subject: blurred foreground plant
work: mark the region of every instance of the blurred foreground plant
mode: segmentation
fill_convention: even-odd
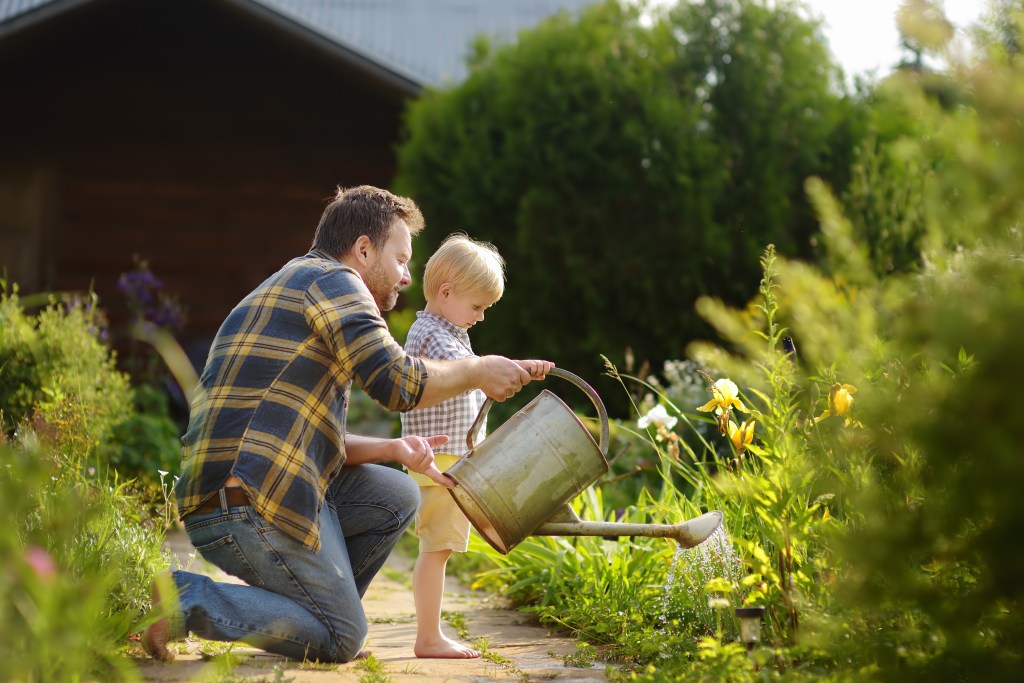
[[[129,634],[149,608],[148,586],[154,568],[167,565],[160,548],[162,538],[122,518],[130,512],[130,503],[115,490],[90,487],[83,482],[77,485],[60,476],[60,462],[32,434],[24,435],[20,443],[0,447],[0,516],[9,521],[0,532],[0,679],[15,681],[135,680],[138,676],[132,664],[121,654]]]

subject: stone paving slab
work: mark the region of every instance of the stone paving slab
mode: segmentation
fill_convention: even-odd
[[[364,605],[370,624],[368,647],[379,666],[376,676],[359,662],[331,666],[326,670],[317,669],[249,647],[237,646],[231,650],[239,661],[229,668],[221,661],[203,659],[205,645],[199,641],[191,640],[177,643],[178,655],[173,662],[140,661],[139,667],[143,680],[176,683],[207,681],[292,681],[296,683],[373,682],[494,681],[498,680],[584,682],[605,681],[604,666],[597,663],[594,668],[565,667],[562,658],[577,651],[575,639],[553,634],[530,620],[529,615],[505,608],[492,596],[468,589],[448,576],[443,610],[463,614],[471,641],[486,638],[488,659],[465,660],[417,659],[412,650],[415,634],[415,617],[411,587],[412,560],[394,553],[370,586],[364,599]],[[192,556],[194,552],[186,536],[180,532],[169,535],[168,544],[190,570],[208,573],[218,580],[235,580]],[[446,635],[457,637],[450,625],[444,624]]]

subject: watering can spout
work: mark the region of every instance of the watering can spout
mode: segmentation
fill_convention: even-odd
[[[684,548],[692,548],[704,542],[720,527],[723,521],[723,514],[719,511],[712,511],[678,525],[644,524],[582,521],[571,508],[565,507],[550,520],[533,531],[532,535],[639,536],[673,538]]]

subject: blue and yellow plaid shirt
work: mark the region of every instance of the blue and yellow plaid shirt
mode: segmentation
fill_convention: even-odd
[[[395,411],[409,411],[420,401],[427,376],[422,361],[407,355],[391,336],[373,298],[357,272],[322,253],[316,251],[292,260],[234,307],[216,335],[192,405],[190,423],[184,439],[182,474],[175,487],[180,515],[188,515],[220,489],[231,474],[239,479],[256,510],[277,528],[317,552],[320,547],[319,515],[328,487],[344,465],[346,414],[353,380],[380,405]]]

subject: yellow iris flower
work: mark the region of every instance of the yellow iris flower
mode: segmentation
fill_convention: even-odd
[[[744,405],[740,399],[737,385],[729,379],[724,378],[718,380],[712,385],[711,389],[713,396],[712,400],[697,409],[700,411],[707,412],[714,411],[720,415],[728,411],[732,408],[745,413],[751,412]]]
[[[751,417],[738,427],[735,422],[730,420],[728,424],[728,435],[735,449],[737,455],[742,454],[752,442],[754,433],[755,419]]]
[[[826,418],[833,415],[838,416],[846,415],[851,411],[854,401],[854,394],[858,391],[853,385],[840,383],[836,382],[830,389],[828,397],[828,406],[822,414],[815,418],[815,424]]]

